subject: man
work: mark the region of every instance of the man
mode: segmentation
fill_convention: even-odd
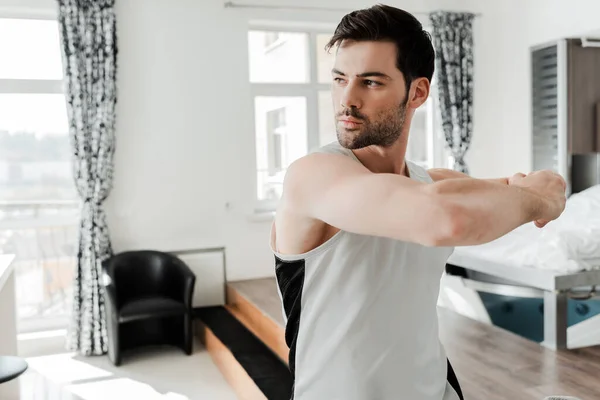
[[[286,340],[290,348],[289,363],[294,379],[293,398],[297,400],[458,400],[464,398],[439,340],[436,307],[440,281],[446,261],[455,246],[482,244],[498,238],[523,224],[533,221],[540,227],[557,218],[564,210],[566,185],[561,177],[548,171],[493,180],[474,179],[452,171],[440,169],[428,171],[404,159],[411,121],[417,108],[427,100],[434,67],[434,53],[429,36],[413,16],[399,9],[380,5],[345,15],[327,47],[337,46],[332,86],[338,141],[292,163],[286,175],[283,192],[271,235],[271,244],[276,260],[276,275],[287,323]]]

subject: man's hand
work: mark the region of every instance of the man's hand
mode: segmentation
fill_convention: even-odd
[[[566,201],[566,182],[560,175],[548,170],[542,170],[533,172],[527,175],[518,173],[509,178],[508,185],[518,186],[536,194],[542,198],[544,206],[539,212],[534,221],[535,225],[539,228],[543,227],[551,221],[557,219],[562,213],[565,207]]]

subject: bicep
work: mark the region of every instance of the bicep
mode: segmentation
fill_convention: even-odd
[[[435,233],[434,223],[444,224],[444,210],[435,203],[435,197],[426,189],[430,185],[395,174],[375,174],[356,162],[344,156],[316,155],[299,163],[289,170],[284,187],[285,203],[308,218],[316,219],[343,230],[359,234],[389,237],[401,240],[421,242],[429,242],[429,237]]]
[[[423,184],[394,174],[375,174],[369,173],[344,178],[333,184],[329,190],[325,191],[321,200],[315,202],[312,212],[315,217],[322,220],[331,225],[350,232],[367,235],[393,237],[399,239],[410,239],[406,236],[410,231],[412,226],[417,229],[415,218],[418,209],[426,204],[425,193],[422,189]]]

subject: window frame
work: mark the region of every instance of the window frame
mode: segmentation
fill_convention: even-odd
[[[439,105],[439,99],[437,89],[436,77],[434,75],[430,87],[430,93],[426,103],[421,106],[415,113],[426,113],[427,153],[427,163],[418,162],[409,157],[408,159],[426,168],[443,168],[447,167],[449,153],[447,152],[445,139],[441,122],[441,117]]]
[[[63,78],[55,80],[31,79],[8,79],[0,78],[0,94],[64,94],[64,71]],[[24,8],[14,8],[0,7],[0,19],[38,20],[43,21],[53,21],[58,23],[56,12],[48,10],[43,10]]]
[[[250,87],[252,115],[252,122],[254,141],[256,141],[256,119],[254,109],[254,102],[257,97],[306,97],[307,139],[308,152],[320,145],[318,92],[331,90],[331,83],[318,83],[317,42],[317,36],[323,34],[331,35],[331,31],[321,28],[266,24],[250,24],[247,31],[247,35],[250,31],[303,33],[307,35],[308,45],[308,82],[304,83],[254,83],[250,81]],[[259,200],[256,180],[257,168],[255,159],[254,166],[254,191],[253,196],[255,204],[254,210],[256,214],[273,212],[276,208],[279,201]]]

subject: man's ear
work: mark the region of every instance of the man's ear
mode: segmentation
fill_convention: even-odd
[[[417,78],[411,83],[411,87],[409,93],[410,97],[407,106],[411,108],[415,109],[419,107],[428,99],[430,92],[430,81],[426,78]]]

